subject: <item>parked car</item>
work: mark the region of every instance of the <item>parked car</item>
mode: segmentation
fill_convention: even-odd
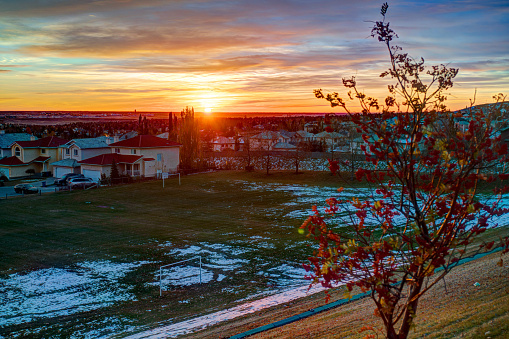
[[[17,193],[22,194],[20,193],[27,194],[35,194],[39,192],[38,188],[31,184],[26,183],[22,183],[14,186],[14,191]]]
[[[99,185],[93,179],[84,177],[77,177],[69,179],[68,186],[72,189],[78,189],[78,188],[82,189],[94,187],[96,187]]]
[[[80,177],[83,178],[84,176],[83,174],[71,173],[67,173],[61,178],[54,181],[55,185],[59,186],[63,186],[68,184],[68,180],[69,180],[72,178],[76,178]]]

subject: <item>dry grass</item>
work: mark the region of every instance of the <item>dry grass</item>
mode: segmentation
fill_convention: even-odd
[[[501,254],[494,254],[460,266],[446,276],[445,283],[440,283],[430,290],[421,300],[416,321],[416,325],[410,335],[411,338],[507,338],[509,331],[509,265],[506,261],[503,267],[496,266]],[[361,300],[324,312],[297,322],[252,336],[253,339],[284,338],[362,338],[375,332],[370,331],[360,332],[363,326],[381,327],[381,320],[373,315],[374,306],[369,297]],[[222,338],[243,332],[305,311],[323,304],[323,295],[317,295],[287,305],[283,305],[217,326],[189,336],[191,338]],[[339,298],[341,293],[334,293],[333,298]],[[473,285],[477,282],[481,283],[479,287]],[[509,260],[505,255],[505,261]]]

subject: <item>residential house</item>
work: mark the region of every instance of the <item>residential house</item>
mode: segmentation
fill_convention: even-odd
[[[84,176],[96,180],[100,180],[102,174],[108,177],[110,176],[113,162],[115,162],[120,174],[128,174],[134,176],[141,176],[145,165],[145,160],[149,163],[155,159],[149,158],[144,159],[142,155],[136,155],[113,153],[106,153],[88,159],[82,160],[78,162],[81,168],[81,171]]]
[[[12,152],[11,147],[14,142],[19,141],[27,141],[36,140],[37,138],[31,134],[25,133],[0,133],[0,159],[12,156]]]
[[[218,152],[228,150],[235,150],[236,146],[236,141],[234,137],[229,137],[219,136],[212,140],[211,146],[212,144],[212,149],[214,152]]]
[[[109,146],[114,140],[113,137],[100,136],[96,138],[74,139],[61,146],[61,153],[62,160],[53,163],[53,175],[56,177],[61,177],[67,173],[81,173],[81,166],[79,161],[103,154],[112,152]]]
[[[302,130],[295,132],[294,138],[296,143],[298,144],[301,143],[309,143],[315,140],[315,135],[312,133]]]
[[[315,139],[324,145],[324,151],[332,150],[336,148],[336,146],[340,145],[341,141],[344,139],[344,135],[341,134],[336,132],[328,132],[324,131],[314,135]]]
[[[282,142],[287,143],[289,142],[289,138],[283,135],[278,132],[270,131],[265,131],[250,137],[250,148],[253,150],[272,150],[273,146],[278,143]]]
[[[304,131],[311,133],[316,132],[316,131],[319,127],[318,126],[318,122],[314,121],[315,122],[310,122],[305,124],[304,127]]]
[[[296,137],[296,132],[291,132],[284,130],[279,130],[279,132],[284,139],[286,143],[289,143],[294,145],[298,144],[298,141]]]
[[[134,176],[138,176],[153,177],[160,173],[167,172],[177,172],[180,159],[180,150],[181,144],[154,136],[150,135],[139,135],[132,138],[116,142],[109,145],[110,152],[87,159],[79,161],[82,174],[93,179],[99,179],[101,174],[110,175],[111,166],[113,161],[117,163],[120,172]]]
[[[24,141],[17,141],[12,144],[11,147],[12,156],[6,158],[0,159],[0,170],[9,178],[26,176],[26,171],[33,169],[35,173],[51,173],[53,168],[52,164],[57,161],[61,160],[61,153],[59,147],[68,142],[68,140],[53,136],[51,137],[46,137],[38,140]]]

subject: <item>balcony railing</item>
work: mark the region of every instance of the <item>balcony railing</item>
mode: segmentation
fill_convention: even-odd
[[[126,173],[131,176],[140,176],[141,174],[139,170],[126,170]]]

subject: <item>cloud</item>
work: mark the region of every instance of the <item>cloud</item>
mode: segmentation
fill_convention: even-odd
[[[90,97],[106,100],[102,107],[118,105],[124,97],[132,106],[137,97],[145,103],[150,95],[154,107],[162,107],[169,101],[181,103],[192,100],[205,89],[213,89],[223,96],[233,95],[242,107],[252,104],[261,109],[264,102],[270,107],[302,106],[301,98],[311,96],[314,88],[341,90],[341,78],[355,75],[368,93],[376,86],[386,87],[377,75],[389,66],[386,47],[369,36],[372,20],[379,19],[380,2],[373,0],[348,1],[344,0],[281,0],[234,1],[224,0],[65,0],[29,0],[1,1],[2,7],[0,14],[1,53],[5,59],[0,59],[1,86],[27,97],[34,92],[47,94],[56,102],[68,102],[73,95],[85,105],[91,103]],[[395,42],[404,47],[406,52],[417,58],[423,56],[429,65],[444,63],[460,68],[457,87],[470,88],[477,80],[484,86],[509,87],[508,68],[509,43],[505,34],[509,19],[509,3],[502,1],[411,1],[396,0],[390,4],[387,18],[400,36]],[[60,94],[66,99],[58,100]]]

